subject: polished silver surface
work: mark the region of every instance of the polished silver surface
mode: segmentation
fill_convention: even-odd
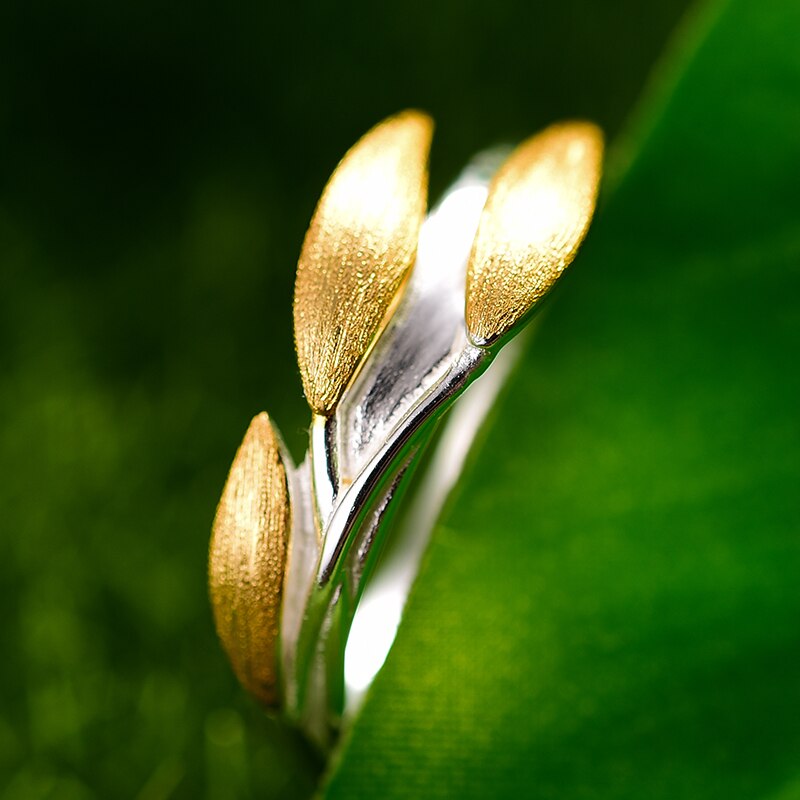
[[[424,223],[420,235],[417,260],[397,310],[360,373],[342,397],[336,412],[340,476],[343,481],[352,482],[401,420],[450,367],[454,356],[463,346],[466,261],[487,193],[486,182],[468,172],[450,191]]]
[[[284,583],[281,616],[280,645],[280,659],[283,705],[290,717],[296,718],[298,691],[296,677],[298,671],[296,663],[297,643],[304,616],[309,587],[313,581],[320,551],[320,540],[314,520],[311,490],[310,465],[308,457],[296,468],[292,468],[287,454],[284,458],[287,470],[292,523],[287,559],[287,569]]]
[[[324,750],[335,740],[345,704],[344,668],[345,646],[359,601],[389,529],[398,498],[442,417],[469,385],[489,366],[496,352],[469,343],[464,320],[464,290],[467,259],[486,197],[488,181],[504,155],[500,151],[478,158],[432,212],[422,227],[416,264],[398,308],[330,418],[313,418],[308,457],[290,476],[293,527],[289,563],[285,586],[281,636],[285,712]],[[471,426],[473,435],[489,405],[474,404]],[[413,566],[404,579],[402,591],[410,589]],[[496,384],[501,382],[508,370],[498,370]],[[419,547],[408,556],[416,566]]]
[[[381,556],[376,569],[364,586],[363,594],[358,603],[346,644],[345,663],[346,698],[345,715],[351,719],[359,708],[367,688],[383,664],[394,640],[409,593],[436,522],[462,471],[475,437],[517,361],[523,348],[523,340],[531,338],[524,333],[503,349],[492,363],[492,368],[470,385],[443,421],[441,434],[433,444],[434,452],[425,467],[416,491],[403,502],[405,511],[392,535],[390,551]]]

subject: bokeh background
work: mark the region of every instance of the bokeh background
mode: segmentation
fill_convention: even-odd
[[[325,181],[343,152],[378,119],[410,105],[428,110],[438,123],[432,154],[431,195],[435,198],[474,152],[499,142],[515,142],[555,119],[580,116],[600,122],[612,141],[631,112],[664,46],[686,12],[688,0],[434,2],[233,4],[130,2],[10,2],[0,12],[0,522],[0,798],[306,798],[315,788],[322,765],[295,735],[261,713],[236,685],[215,638],[206,592],[205,563],[210,524],[229,463],[251,416],[267,408],[299,457],[307,421],[292,346],[291,303],[294,268],[306,226]]]

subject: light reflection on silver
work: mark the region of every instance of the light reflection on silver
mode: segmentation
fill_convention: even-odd
[[[293,513],[292,542],[284,593],[281,630],[283,699],[285,712],[325,750],[330,746],[341,723],[345,699],[345,645],[366,583],[372,588],[362,607],[361,618],[367,620],[379,597],[392,598],[392,618],[380,621],[385,638],[372,665],[380,665],[392,641],[398,618],[441,505],[457,478],[467,450],[514,360],[515,344],[510,346],[488,374],[472,388],[449,421],[436,449],[437,470],[430,470],[405,530],[413,529],[382,573],[370,578],[397,504],[416,462],[448,408],[490,364],[496,353],[469,343],[464,322],[464,298],[466,265],[491,176],[506,153],[497,151],[478,157],[424,223],[420,236],[417,261],[397,310],[351,386],[345,391],[331,419],[314,418],[309,455],[289,477]],[[348,666],[358,651],[365,622],[357,625],[350,645]],[[375,671],[352,680],[351,702]]]
[[[424,475],[424,479],[400,529],[393,534],[395,540],[390,557],[382,561],[377,572],[370,580],[356,611],[345,651],[346,715],[351,718],[358,709],[366,691],[383,664],[393,643],[406,601],[434,526],[447,499],[460,475],[474,438],[520,354],[522,337],[509,344],[497,357],[491,370],[467,389],[446,420],[444,430]]]
[[[400,419],[412,406],[446,371],[451,362],[457,336],[463,329],[465,282],[465,267],[472,241],[487,194],[487,187],[484,182],[469,176],[459,181],[427,219],[421,230],[417,260],[395,315],[373,351],[371,359],[377,366],[373,369],[364,369],[342,398],[337,411],[338,429],[338,449],[341,454],[340,477],[349,483],[375,454]]]

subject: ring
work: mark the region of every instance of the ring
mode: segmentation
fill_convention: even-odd
[[[427,217],[427,163],[433,125],[427,114],[407,110],[376,125],[343,157],[324,190],[305,237],[298,264],[294,302],[294,335],[304,394],[313,414],[304,461],[295,466],[268,414],[255,416],[234,459],[213,523],[209,554],[209,587],[217,633],[241,684],[267,708],[284,715],[324,752],[334,746],[344,721],[385,657],[430,533],[475,434],[511,368],[518,348],[512,340],[526,325],[577,253],[594,212],[603,156],[603,134],[590,122],[554,124],[510,151],[494,150],[477,156]],[[406,501],[404,493],[424,451],[435,448],[419,490]],[[378,557],[390,537],[393,545],[384,559]],[[402,525],[391,525],[403,504]]]

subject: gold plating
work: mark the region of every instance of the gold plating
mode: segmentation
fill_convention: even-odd
[[[419,229],[426,210],[428,174],[427,161],[433,125],[429,116],[416,111],[407,111],[389,118],[372,129],[344,156],[326,186],[306,234],[297,269],[294,304],[295,343],[305,395],[314,413],[329,416],[383,325],[415,259]]]
[[[594,210],[601,171],[603,140],[601,130],[591,123],[571,122],[552,126],[521,144],[501,167],[491,184],[468,264],[465,316],[470,337],[474,343],[483,346],[491,344],[508,332],[547,294],[574,257],[585,235]]]
[[[213,524],[209,560],[209,587],[217,631],[239,681],[266,706],[278,705],[277,645],[282,590],[285,571],[290,512],[286,475],[276,434],[267,414],[261,413],[253,419],[232,464]]]

